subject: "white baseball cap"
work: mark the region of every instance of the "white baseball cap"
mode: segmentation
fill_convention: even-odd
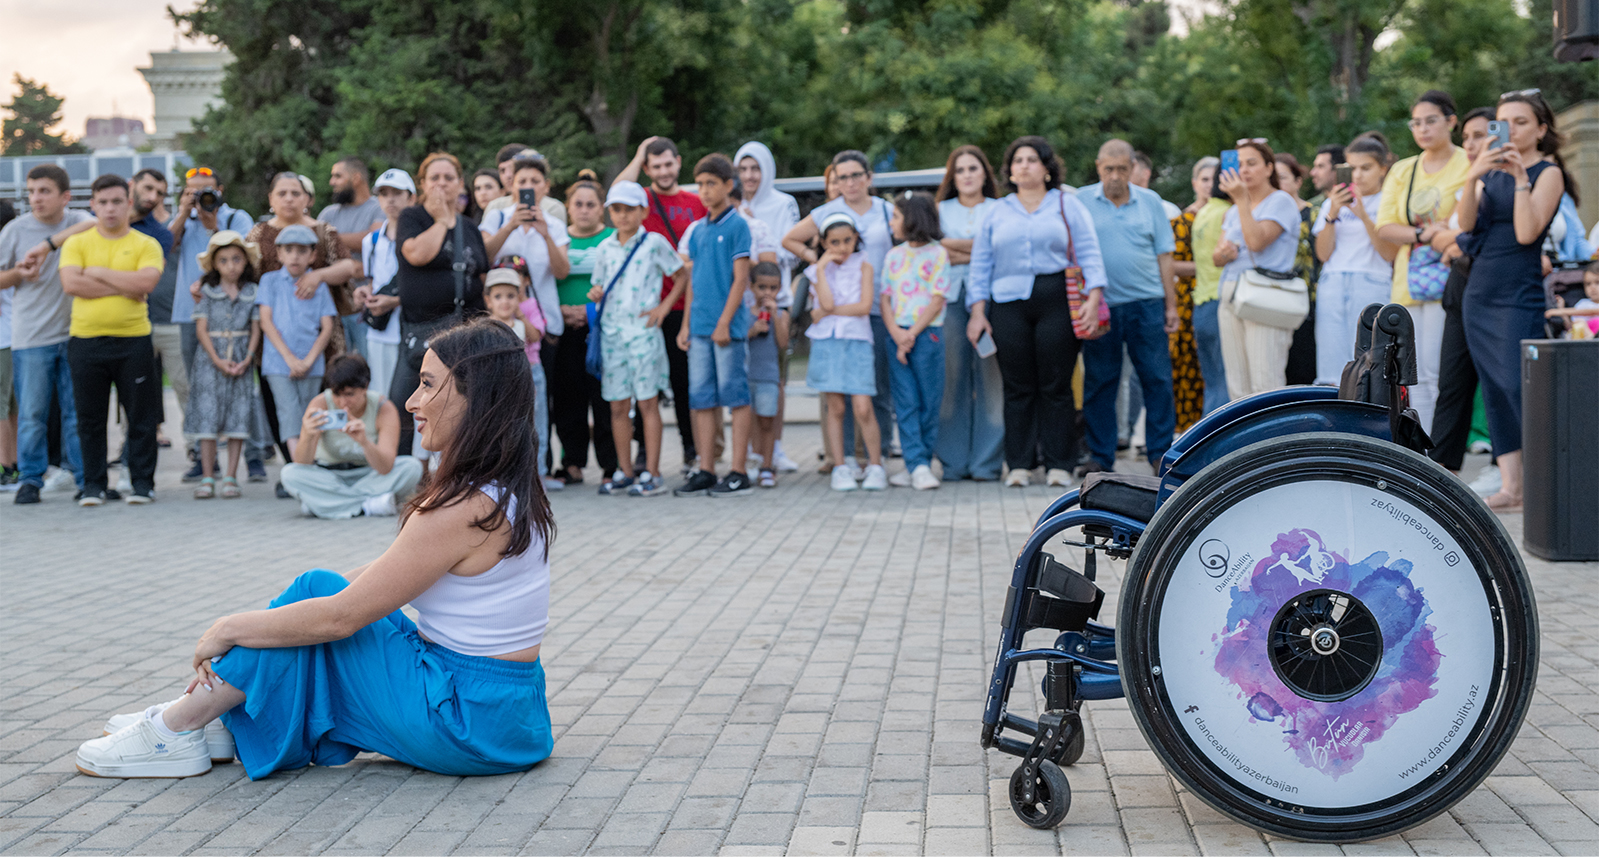
[[[522,284],[521,275],[515,270],[511,268],[496,268],[490,270],[487,275],[484,286],[484,290],[497,285],[511,285],[520,288]]]
[[[618,181],[611,186],[605,201],[605,206],[616,205],[625,205],[635,207],[646,207],[648,204],[644,189],[639,183],[631,181]]]
[[[387,187],[413,194],[417,193],[413,179],[406,171],[395,168],[391,168],[383,172],[376,180],[373,187],[374,192],[380,188]]]

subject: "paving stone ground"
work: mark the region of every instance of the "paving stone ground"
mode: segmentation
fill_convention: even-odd
[[[1004,794],[1016,760],[978,747],[982,700],[1013,558],[1054,490],[963,482],[933,492],[833,493],[815,472],[816,425],[789,427],[787,446],[808,472],[787,476],[780,488],[740,500],[598,498],[590,484],[558,495],[551,624],[543,649],[556,740],[553,758],[523,774],[467,779],[434,775],[370,754],[342,767],[301,769],[250,782],[236,763],[184,781],[114,781],[76,773],[74,752],[109,716],[173,697],[181,689],[195,639],[217,615],[262,606],[298,573],[314,566],[344,571],[372,558],[393,538],[395,520],[312,521],[256,483],[242,500],[195,502],[178,482],[179,456],[163,451],[156,505],[78,510],[63,492],[32,509],[0,503],[0,852],[7,854],[986,854],[1599,854],[1599,564],[1550,564],[1528,557],[1542,618],[1542,673],[1526,725],[1496,774],[1449,812],[1397,838],[1340,848],[1266,838],[1213,812],[1166,775],[1121,701],[1087,704],[1087,752],[1071,771],[1072,813],[1057,831],[1032,831],[1014,818]],[[1112,618],[1122,564],[1100,567]],[[1016,708],[1026,711],[1038,677],[1017,683]],[[1520,516],[1504,519],[1519,542]]]

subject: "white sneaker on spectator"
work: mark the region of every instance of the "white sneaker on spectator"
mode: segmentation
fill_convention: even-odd
[[[124,467],[121,471],[116,484],[116,488],[125,498],[133,495],[133,486],[128,472]]]
[[[1475,480],[1470,483],[1468,487],[1475,493],[1481,497],[1488,497],[1500,491],[1502,487],[1502,475],[1497,465],[1489,464],[1483,468]]]
[[[861,488],[870,491],[879,491],[888,489],[889,482],[886,470],[882,465],[868,465],[864,472]]]
[[[929,465],[920,465],[911,472],[911,485],[917,491],[940,488],[941,482],[934,474]]]
[[[76,479],[69,470],[58,468],[53,468],[44,481],[43,491],[75,490],[77,485]]]
[[[1048,470],[1046,476],[1047,486],[1069,488],[1072,484],[1073,479],[1071,472],[1064,469],[1054,468]]]
[[[205,726],[204,730],[208,752],[213,763],[229,763],[236,757],[236,744],[231,734],[218,718]],[[103,735],[111,735],[141,719],[147,718],[164,711],[183,698],[156,704],[140,712],[118,714],[111,717],[103,727]]]
[[[385,517],[397,515],[397,510],[394,496],[391,492],[369,498],[363,502],[362,511],[366,516],[377,517]]]
[[[1031,480],[1031,473],[1029,469],[1013,468],[1008,473],[1005,478],[1004,483],[1007,487],[1026,487],[1030,486]]]
[[[781,440],[774,442],[773,463],[777,472],[797,472],[799,467],[797,463],[788,457],[782,449]]]
[[[906,471],[901,471],[887,477],[889,485],[896,487],[910,487],[912,484],[912,475]]]
[[[95,777],[122,778],[182,778],[205,774],[212,766],[204,730],[195,730],[167,739],[159,735],[149,717],[143,717],[112,734],[83,743],[78,750],[76,765],[79,771]]]
[[[859,487],[851,469],[846,465],[840,465],[833,468],[831,474],[830,487],[836,491],[854,491]]]
[[[756,452],[751,444],[747,451],[747,470],[758,470],[760,466],[765,462],[764,458],[760,453]]]
[[[856,457],[852,455],[845,457],[844,464],[850,468],[853,478],[858,481],[864,479],[865,474],[865,470],[860,466]]]

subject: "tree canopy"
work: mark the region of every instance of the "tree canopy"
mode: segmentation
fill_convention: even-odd
[[[72,154],[87,151],[81,144],[67,141],[64,133],[52,134],[48,130],[60,123],[63,98],[54,94],[43,84],[16,74],[12,80],[18,91],[10,103],[3,107],[12,115],[0,123],[0,155],[11,156]]]
[[[218,40],[236,56],[223,84],[224,103],[200,121],[186,148],[230,177],[237,193],[263,198],[265,177],[286,168],[321,177],[339,156],[360,155],[377,167],[413,167],[428,150],[450,150],[471,167],[491,166],[494,151],[509,141],[533,145],[552,159],[557,188],[583,167],[614,174],[645,135],[664,134],[676,139],[688,162],[709,151],[731,152],[746,139],[769,143],[784,174],[816,174],[835,150],[857,148],[898,169],[938,166],[955,145],[973,142],[996,156],[1018,134],[1043,133],[1062,152],[1070,182],[1092,181],[1093,153],[1111,135],[1126,138],[1158,164],[1157,189],[1173,200],[1187,197],[1187,164],[1250,135],[1301,155],[1376,127],[1404,154],[1413,148],[1404,124],[1411,99],[1427,87],[1451,90],[1465,111],[1511,89],[1539,86],[1557,110],[1599,93],[1594,66],[1557,66],[1550,56],[1550,0],[1533,0],[1525,17],[1507,0],[1225,0],[1221,9],[1175,32],[1163,0],[470,0],[445,4],[411,0],[205,0],[192,12],[174,15],[191,32]]]

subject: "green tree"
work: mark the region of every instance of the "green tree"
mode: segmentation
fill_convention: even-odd
[[[3,108],[12,115],[0,124],[0,154],[9,156],[74,154],[88,151],[82,144],[66,140],[65,134],[52,134],[49,130],[60,123],[63,98],[50,92],[46,85],[23,77],[20,73],[14,75],[13,83],[19,89],[12,101]]]

